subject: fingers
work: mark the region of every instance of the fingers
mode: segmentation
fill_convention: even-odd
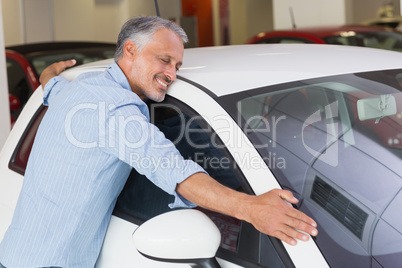
[[[304,241],[308,240],[308,236],[305,233],[315,236],[319,233],[318,232],[316,228],[316,224],[314,225],[313,225],[306,221],[295,218],[289,218],[287,223],[285,224],[288,226],[293,230],[288,229],[287,233],[298,234],[295,236],[291,236],[297,238],[298,240],[302,240]],[[304,214],[300,212],[300,213],[304,215]],[[294,229],[296,233],[293,231]]]
[[[310,226],[317,227],[317,223],[311,218],[309,217],[305,214],[295,209],[293,209],[291,213],[288,215],[299,220],[302,222],[308,223]],[[285,190],[281,190],[277,189],[272,191],[277,191],[279,196],[284,200],[288,202],[293,204],[297,204],[299,202],[293,195],[290,191]],[[297,228],[297,226],[293,226],[296,228]]]
[[[73,60],[62,61],[54,63],[44,69],[41,74],[39,80],[42,85],[42,88],[44,88],[48,81],[52,78],[59,75],[59,74],[63,72],[66,68],[74,66],[76,63],[76,59],[71,59]]]
[[[73,60],[62,61],[54,63],[45,69],[44,72],[48,69],[49,75],[52,74],[56,76],[57,75],[58,75],[66,69],[66,68],[74,66],[76,64],[76,60],[75,59],[71,59]]]
[[[297,240],[304,241],[308,241],[310,238],[308,234],[315,236],[318,234],[318,231],[312,227],[308,227],[308,225],[306,225],[306,230],[311,230],[308,232],[304,232],[294,228],[289,225],[283,225],[280,230],[282,230],[275,233],[271,235],[289,244],[290,245],[295,245],[297,244]]]
[[[289,244],[289,245],[293,245],[293,246],[297,244],[297,240],[304,241],[308,241],[309,237],[308,235],[301,233],[298,231],[288,226],[287,225],[283,231],[284,232],[278,232],[276,236],[277,238]]]
[[[318,235],[317,225],[315,221],[300,211],[294,208],[289,204],[284,201],[291,203],[297,203],[298,201],[290,191],[276,189],[257,197],[259,201],[263,203],[259,214],[257,217],[262,221],[256,220],[254,227],[267,234],[275,237],[291,245],[297,245],[297,240],[306,241],[309,239],[308,234],[314,236]],[[257,224],[263,224],[259,226],[259,228]]]
[[[297,243],[296,240],[305,241],[309,241],[309,236],[307,235],[315,236],[318,234],[318,230],[315,227],[317,226],[315,222],[310,218],[303,213],[289,206],[289,212],[285,210],[284,222],[278,228],[278,233],[276,237],[287,243],[291,245],[295,245]]]
[[[63,61],[57,63],[55,63],[59,65],[56,67],[60,68],[59,70],[59,74],[67,68],[74,66],[76,64],[76,60],[74,59],[71,60]]]
[[[293,204],[299,203],[298,202],[298,201],[293,195],[290,191],[284,190],[276,190],[279,191],[279,196],[283,199]]]
[[[291,227],[292,230],[287,229],[289,231],[284,233],[290,233],[294,235],[291,235],[291,236],[304,241],[308,240],[308,236],[304,234],[297,231],[296,232],[296,234],[293,230],[298,230],[299,230],[310,235],[315,236],[319,233],[318,232],[317,228],[316,230],[317,224],[313,219],[309,217],[305,214],[290,206],[286,212],[287,216],[288,216],[286,224],[287,226]],[[293,196],[290,191],[286,191],[284,192],[288,192],[284,194],[289,194],[289,193]],[[287,196],[287,201],[292,199]]]
[[[311,218],[302,212],[294,208],[290,205],[289,205],[287,210],[286,211],[287,215],[293,219],[294,220],[293,224],[289,224],[298,229],[300,229],[301,226],[297,226],[297,223],[305,223],[309,225],[307,226],[317,227],[317,223]]]

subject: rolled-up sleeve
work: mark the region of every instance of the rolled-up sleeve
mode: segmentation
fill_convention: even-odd
[[[69,82],[66,78],[60,76],[56,76],[49,80],[47,84],[45,86],[43,96],[43,103],[45,106],[49,106],[52,101],[52,100],[61,90],[61,89],[65,87]]]

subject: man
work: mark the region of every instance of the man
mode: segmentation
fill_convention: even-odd
[[[74,61],[61,62],[48,67],[41,76],[41,82],[44,87],[44,104],[50,106],[38,130],[28,163],[23,186],[12,222],[0,247],[0,262],[6,267],[93,267],[99,254],[108,224],[117,198],[132,168],[143,174],[161,188],[176,197],[172,207],[190,207],[194,204],[250,222],[260,231],[278,238],[292,245],[297,244],[295,239],[307,240],[308,236],[296,230],[300,230],[313,235],[317,234],[316,223],[310,218],[290,206],[287,202],[298,203],[290,192],[277,189],[259,196],[250,196],[223,186],[207,175],[203,169],[192,161],[183,159],[171,143],[149,121],[149,113],[144,100],[149,99],[160,102],[164,99],[167,90],[176,77],[176,73],[182,64],[184,47],[187,38],[183,30],[175,23],[156,17],[139,17],[130,20],[124,24],[118,38],[115,62],[104,72],[89,73],[82,75],[70,83],[61,77],[54,77],[67,67],[74,65]],[[172,168],[141,167],[138,163],[129,161],[132,152],[143,157],[168,158],[179,163],[182,169]],[[105,123],[105,127],[99,127],[99,122]]]

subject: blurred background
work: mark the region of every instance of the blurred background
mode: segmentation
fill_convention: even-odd
[[[173,20],[184,27],[190,36],[191,46],[209,46],[218,45],[241,44],[254,35],[262,31],[266,31],[291,28],[294,23],[297,27],[354,24],[375,18],[380,8],[386,5],[391,6],[395,15],[400,15],[400,0],[251,0],[158,0],[159,8],[161,17]],[[4,30],[4,41],[6,46],[27,43],[49,41],[62,41],[67,40],[115,42],[121,26],[127,19],[137,15],[156,15],[154,0],[1,0]]]

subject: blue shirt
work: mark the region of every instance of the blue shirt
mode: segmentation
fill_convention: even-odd
[[[46,86],[44,92],[44,104],[49,106],[38,130],[28,163],[22,188],[12,221],[0,246],[0,262],[7,267],[94,267],[102,245],[106,231],[116,200],[126,181],[132,167],[169,193],[175,196],[175,200],[171,207],[194,206],[175,192],[176,185],[195,173],[205,171],[193,161],[183,159],[172,143],[149,121],[149,112],[145,103],[131,91],[128,81],[117,64],[113,63],[105,72],[85,73],[70,83],[62,77],[53,78]]]

